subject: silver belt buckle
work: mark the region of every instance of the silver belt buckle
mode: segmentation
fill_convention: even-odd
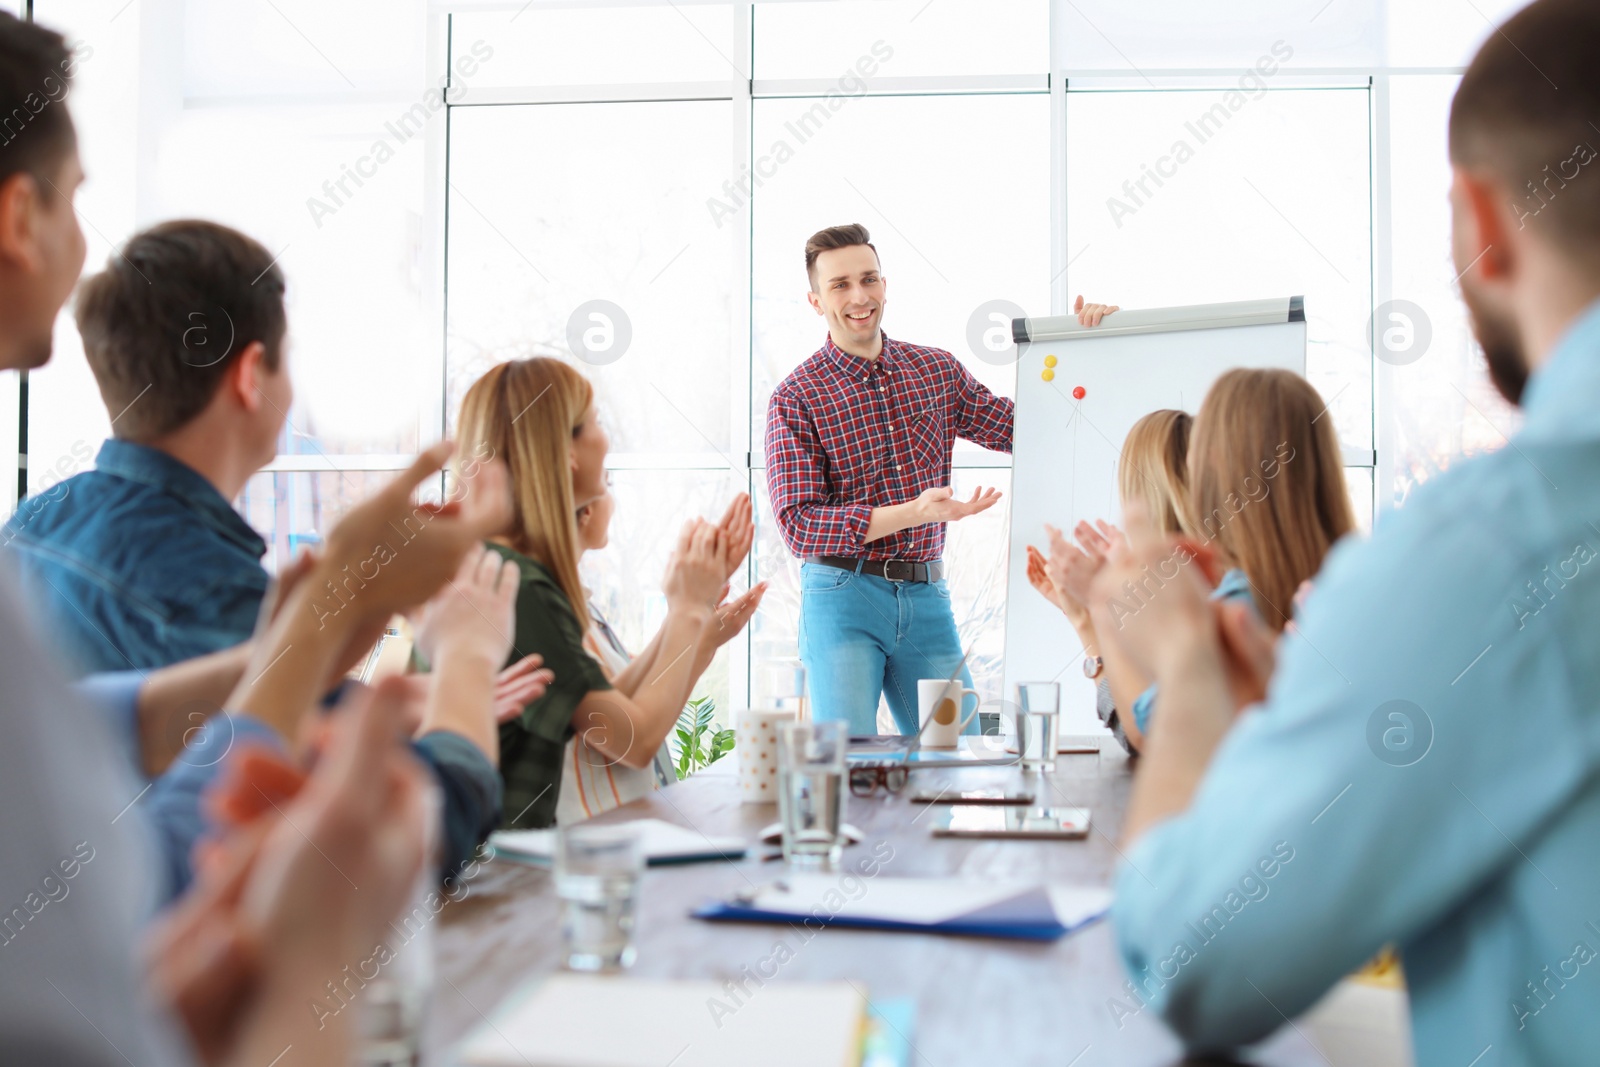
[[[884,566],[884,578],[897,584],[904,584],[911,580],[909,577],[901,578],[895,578],[890,576],[890,567],[897,565],[902,565],[908,568],[908,573],[914,574],[914,565],[906,561],[890,560],[886,560]]]

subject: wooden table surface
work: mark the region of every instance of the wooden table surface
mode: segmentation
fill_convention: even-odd
[[[1109,1004],[1114,998],[1130,1006],[1109,922],[1102,921],[1051,944],[827,928],[806,939],[791,925],[701,922],[688,914],[698,904],[782,877],[781,862],[762,862],[759,846],[745,859],[648,870],[642,884],[634,975],[653,978],[738,979],[743,969],[791,954],[772,981],[852,980],[875,998],[911,997],[918,1007],[912,1041],[919,1067],[1117,1066],[1191,1062],[1151,1012],[1119,1020]],[[848,798],[845,819],[865,832],[865,841],[845,852],[846,868],[888,844],[880,876],[952,876],[1037,879],[1088,885],[1109,885],[1118,858],[1117,843],[1131,781],[1128,763],[1113,746],[1100,755],[1062,755],[1052,774],[1032,776],[1012,767],[917,772],[905,792],[893,798]],[[436,936],[438,979],[425,1063],[452,1063],[450,1051],[515,989],[560,967],[559,903],[548,872],[498,859],[486,864],[461,898],[442,911]],[[928,834],[929,809],[908,799],[913,790],[963,788],[1028,785],[1038,793],[1040,803],[1091,808],[1092,833],[1083,841],[938,840]],[[605,817],[606,821],[653,816],[714,835],[739,835],[753,842],[760,829],[777,820],[776,805],[742,805],[730,767],[719,765]],[[1291,1067],[1327,1062],[1292,1026],[1261,1046],[1237,1054],[1240,1062]]]

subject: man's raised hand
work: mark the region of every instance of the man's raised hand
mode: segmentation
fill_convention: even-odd
[[[934,487],[923,491],[918,497],[916,502],[924,523],[935,522],[953,522],[986,510],[998,502],[1002,494],[998,489],[983,487],[976,488],[970,500],[963,501],[955,497],[950,487]]]

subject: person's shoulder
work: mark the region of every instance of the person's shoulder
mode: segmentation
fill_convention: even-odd
[[[265,585],[266,578],[261,566],[207,523],[196,521],[195,511],[170,493],[108,472],[82,472],[19,504],[7,527],[13,545],[25,553],[31,551],[91,563],[103,570],[137,570],[153,566],[179,565],[189,577],[210,576],[220,569],[228,577]]]
[[[539,560],[500,543],[486,542],[486,546],[517,566],[521,583],[519,597],[559,606],[569,615],[576,616],[563,588],[553,571]]]
[[[959,362],[951,351],[935,346],[922,344],[891,338],[886,335],[884,339],[886,348],[893,353],[915,358],[943,362]]]
[[[825,356],[821,349],[805,359],[785,376],[772,391],[772,399],[793,400],[808,387],[818,381],[823,372]]]
[[[962,367],[961,362],[951,351],[934,346],[898,340],[885,336],[885,348],[891,355],[917,366],[948,371],[957,371]]]
[[[122,479],[94,470],[81,472],[28,495],[18,502],[16,509],[4,525],[12,534],[25,530],[37,537],[64,527],[70,527],[76,518],[85,513],[94,514],[110,499],[127,495],[128,484]]]
[[[1415,490],[1403,505],[1380,515],[1370,538],[1346,537],[1330,554],[1316,583],[1319,592],[1325,587],[1340,587],[1375,604],[1395,604],[1396,593],[1403,590],[1403,601],[1437,609],[1442,605],[1483,607],[1507,600],[1577,536],[1600,546],[1600,536],[1566,500],[1595,499],[1600,490],[1600,441],[1584,460],[1552,453],[1537,457],[1515,442],[1493,453],[1462,459]],[[1401,624],[1405,610],[1381,613]]]
[[[534,582],[559,587],[553,574],[542,562],[511,547],[495,541],[487,541],[483,543],[487,549],[496,553],[506,560],[516,565],[524,582]]]

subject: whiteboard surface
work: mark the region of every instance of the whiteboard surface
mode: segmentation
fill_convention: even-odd
[[[1103,733],[1095,712],[1095,686],[1082,672],[1083,649],[1066,618],[1031,587],[1026,578],[1026,546],[1033,544],[1048,554],[1047,522],[1069,533],[1077,521],[1104,519],[1123,525],[1116,473],[1121,444],[1135,421],[1152,411],[1169,407],[1195,413],[1213,381],[1234,367],[1286,369],[1305,375],[1306,323],[1302,320],[1257,325],[1191,328],[1097,335],[1091,329],[1059,339],[1019,345],[1004,667],[1004,699],[1011,701],[1019,681],[1061,681],[1062,732],[1070,734]],[[1056,357],[1053,381],[1043,380],[1046,356]],[[1072,395],[1078,385],[1086,391],[1081,402]],[[1195,317],[1186,314],[1173,321],[1192,323]],[[1108,325],[1126,312],[1119,312],[1105,320]]]

